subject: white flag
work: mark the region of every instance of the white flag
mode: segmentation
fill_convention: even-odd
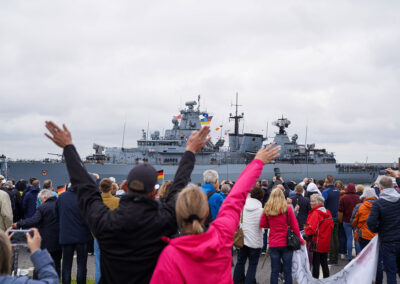
[[[343,284],[350,284],[371,283],[375,281],[379,250],[378,245],[378,236],[375,236],[370,242],[360,253],[360,254],[349,263],[339,272],[325,279],[317,279],[313,278],[310,269],[307,252],[305,246],[301,246],[301,249],[294,252],[292,266],[292,275],[296,280],[298,284],[311,284],[315,283],[336,284],[340,283]]]

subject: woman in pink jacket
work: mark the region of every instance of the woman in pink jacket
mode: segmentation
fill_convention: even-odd
[[[204,233],[202,227],[209,213],[208,208],[207,196],[195,186],[188,186],[179,194],[176,205],[177,222],[182,229],[184,236],[172,239],[161,254],[150,283],[233,283],[231,268],[232,260],[231,250],[233,243],[233,236],[239,225],[240,212],[243,208],[247,195],[261,174],[264,165],[279,156],[280,147],[272,148],[273,144],[267,147],[259,150],[254,159],[245,169],[239,177],[233,188],[223,203],[215,221],[212,222],[208,230]]]
[[[265,228],[270,228],[268,243],[269,243],[269,252],[271,259],[271,273],[270,284],[277,284],[282,260],[283,263],[283,271],[285,284],[292,284],[292,261],[293,251],[287,248],[287,239],[288,225],[299,238],[303,246],[304,242],[300,235],[298,223],[294,213],[292,207],[288,206],[283,191],[279,188],[275,188],[271,193],[268,201],[265,205],[263,214],[260,221],[260,227]],[[287,220],[287,217],[289,220],[289,225]]]

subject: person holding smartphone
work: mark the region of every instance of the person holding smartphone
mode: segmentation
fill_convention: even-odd
[[[0,259],[0,283],[5,284],[38,284],[42,283],[51,284],[56,284],[61,283],[54,268],[54,263],[47,250],[41,250],[41,237],[38,230],[36,228],[32,228],[29,233],[26,233],[27,245],[31,253],[30,257],[38,276],[38,280],[30,280],[27,276],[19,277],[13,277],[9,275],[11,272],[11,244],[10,239],[13,237],[14,233],[8,235],[8,231],[5,233],[0,230],[0,255],[2,256]]]

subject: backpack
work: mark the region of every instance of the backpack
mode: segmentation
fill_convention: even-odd
[[[210,205],[208,202],[209,205],[209,213],[206,220],[204,224],[204,225],[207,230],[210,224],[213,220],[212,221],[212,217]],[[209,200],[213,194],[217,193],[215,192],[217,191],[213,190],[207,193],[207,197],[208,201],[210,201]]]

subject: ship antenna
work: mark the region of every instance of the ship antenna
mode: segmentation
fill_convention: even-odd
[[[309,153],[307,145],[308,128],[308,121],[307,119],[306,128],[305,144],[306,152],[306,166],[307,178],[308,176],[308,161]]]
[[[125,135],[126,123],[126,117],[125,117],[123,130],[122,143],[122,151],[124,148],[124,139]]]
[[[197,107],[199,113],[200,111],[200,99],[201,95],[199,93],[198,98],[198,109]]]
[[[242,119],[244,114],[243,112],[240,116],[238,113],[238,106],[242,106],[240,105],[238,105],[238,93],[236,93],[236,103],[234,105],[230,104],[232,105],[230,106],[235,106],[235,114],[234,116],[230,115],[229,120],[233,119],[235,123],[235,131],[234,133],[236,136],[239,135],[239,125],[240,119]]]
[[[148,140],[149,126],[149,119],[148,121],[147,129],[146,136],[146,145],[148,145]]]

